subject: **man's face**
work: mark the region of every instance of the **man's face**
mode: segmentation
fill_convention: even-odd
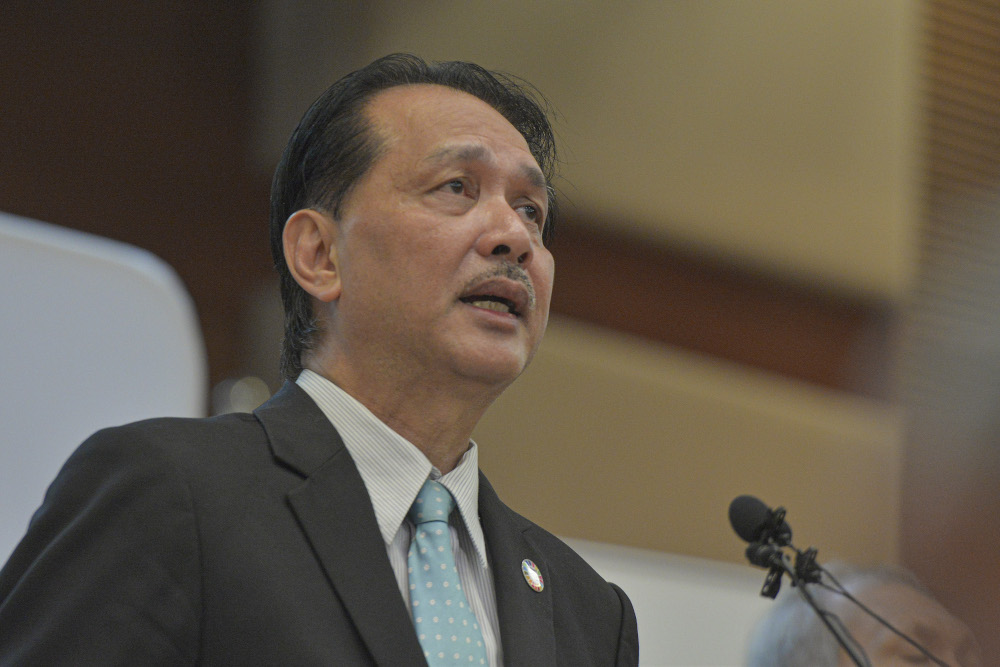
[[[859,600],[946,663],[958,667],[980,667],[982,663],[978,648],[970,630],[936,601],[907,585],[894,583],[868,586],[855,593]],[[841,615],[849,630],[865,650],[873,665],[890,667],[935,664],[924,656],[919,650],[857,609],[849,608],[843,602]],[[839,665],[854,665],[846,654],[841,650]]]
[[[423,84],[391,88],[376,95],[366,109],[374,131],[384,142],[384,149],[368,173],[350,191],[337,224],[337,264],[342,287],[329,335],[355,369],[388,381],[395,379],[432,387],[435,380],[466,380],[503,389],[524,369],[538,346],[546,326],[554,272],[554,259],[542,243],[541,231],[548,205],[545,179],[520,133],[499,112],[475,97],[447,87]]]

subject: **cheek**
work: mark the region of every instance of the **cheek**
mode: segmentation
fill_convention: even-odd
[[[533,269],[534,274],[533,278],[533,282],[536,292],[536,296],[540,305],[544,304],[544,306],[547,310],[550,300],[554,282],[554,259],[549,251],[545,249],[544,253],[540,254],[536,257]]]
[[[353,263],[350,267],[357,279],[372,284],[397,285],[426,283],[428,267],[433,264],[433,246],[429,239],[413,233],[412,229],[402,224],[369,224],[363,229],[358,229],[351,246]]]

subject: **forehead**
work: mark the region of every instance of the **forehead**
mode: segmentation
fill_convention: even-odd
[[[950,615],[939,603],[911,587],[902,583],[892,582],[871,585],[860,590],[856,596],[865,601],[869,606],[889,611],[898,610],[906,610],[915,614],[925,614],[946,616]]]
[[[933,599],[907,585],[900,583],[889,583],[870,587],[859,591],[857,596],[876,612],[881,614],[902,631],[912,635],[919,641],[936,645],[959,645],[972,635],[966,626],[939,603]]]
[[[378,93],[369,101],[366,110],[370,120],[386,144],[388,151],[422,152],[426,155],[433,153],[439,154],[445,144],[452,142],[464,142],[480,144],[494,152],[509,151],[522,154],[520,158],[536,164],[523,136],[505,117],[487,103],[472,95],[450,87],[433,84],[413,84],[393,87]]]

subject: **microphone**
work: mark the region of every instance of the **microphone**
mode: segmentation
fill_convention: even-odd
[[[734,531],[745,541],[751,543],[773,543],[779,546],[785,546],[791,543],[792,532],[788,523],[784,521],[785,509],[780,507],[772,511],[765,503],[753,496],[747,495],[740,495],[733,500],[729,507],[729,518]]]
[[[790,544],[792,531],[788,523],[784,521],[785,510],[780,507],[772,511],[765,503],[753,496],[742,495],[735,498],[729,506],[729,519],[734,530],[741,538],[749,543],[745,553],[750,563],[769,570],[761,592],[761,596],[776,598],[780,589],[782,576],[787,572],[791,577],[795,576],[781,548]]]
[[[780,547],[768,544],[754,543],[750,543],[746,550],[746,556],[750,563],[756,566],[764,568],[776,568],[784,569],[783,553]]]

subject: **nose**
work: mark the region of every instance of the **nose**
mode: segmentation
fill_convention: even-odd
[[[493,248],[491,254],[495,256],[505,256],[514,255],[512,250],[507,244],[500,244]],[[531,251],[527,251],[516,256],[515,260],[517,264],[522,264],[527,261]]]
[[[506,202],[503,202],[488,213],[488,224],[477,241],[477,249],[482,255],[499,257],[523,266],[529,264],[533,254],[533,243],[531,234],[517,211],[511,208]]]

